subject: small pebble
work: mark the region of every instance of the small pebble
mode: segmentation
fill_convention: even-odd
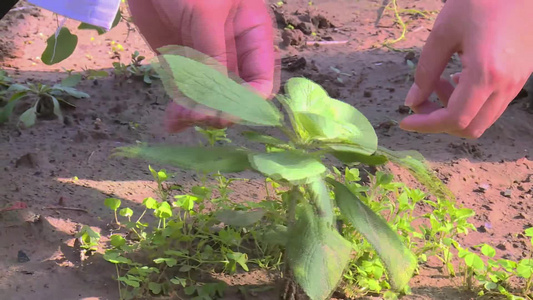
[[[512,192],[510,189],[506,189],[506,190],[501,192],[502,196],[509,198],[511,198]]]
[[[30,261],[30,258],[21,250],[19,250],[18,253],[17,261],[20,263],[25,263]]]

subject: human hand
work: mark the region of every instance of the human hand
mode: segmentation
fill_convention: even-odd
[[[533,1],[519,0],[510,2],[495,0],[448,0],[435,22],[434,27],[422,51],[416,70],[415,81],[406,98],[405,104],[411,107],[415,114],[407,117],[400,124],[401,129],[426,133],[444,133],[467,138],[479,138],[503,113],[509,104],[520,91],[533,71],[533,18],[529,15],[533,8]],[[447,80],[439,78],[453,53],[458,53],[461,59],[463,68],[461,73],[454,76],[456,88]],[[428,100],[432,92],[436,92],[444,107]]]
[[[129,0],[129,5],[133,20],[148,43],[154,50],[167,45],[174,45],[187,46],[214,58],[227,67],[228,71],[240,77],[252,88],[266,98],[272,94],[274,87],[275,56],[274,51],[272,22],[266,6],[262,0],[224,0],[214,1],[192,0]],[[193,125],[202,125],[219,128],[229,126],[230,122],[216,117],[212,117],[196,112],[172,102],[168,107],[166,117],[167,129],[172,132],[177,132]]]

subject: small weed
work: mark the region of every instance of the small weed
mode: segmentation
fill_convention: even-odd
[[[113,62],[113,65],[115,76],[128,78],[141,78],[147,84],[151,84],[154,79],[159,79],[159,77],[150,64],[143,65],[142,63],[146,57],[140,55],[138,51],[135,51],[131,56],[131,62],[127,65],[123,63],[119,62]]]
[[[230,192],[228,186],[233,180],[219,176],[216,185],[204,184],[192,187],[191,192],[187,194],[171,195],[164,185],[169,177],[164,169],[157,171],[149,167],[158,185],[158,195],[168,200],[147,198],[143,202],[143,210],[139,215],[131,208],[121,208],[122,203],[119,199],[109,198],[105,200],[105,205],[114,212],[115,222],[120,225],[120,231],[110,236],[110,248],[105,251],[104,259],[116,265],[118,280],[121,292],[121,299],[130,299],[152,295],[168,295],[181,291],[195,299],[212,299],[217,296],[222,297],[225,287],[224,283],[203,283],[195,279],[200,275],[215,270],[232,274],[240,270],[249,271],[251,264],[261,268],[272,269],[280,268],[281,254],[278,246],[269,245],[261,239],[272,230],[274,224],[262,217],[268,214],[281,215],[280,207],[272,206],[270,202],[237,204],[228,200]],[[220,208],[217,212],[208,208],[216,204]]]
[[[76,98],[88,98],[89,95],[74,88],[82,79],[81,74],[74,74],[65,78],[61,83],[51,86],[39,83],[17,84],[11,84],[5,93],[12,93],[6,105],[0,110],[0,123],[7,122],[15,106],[21,99],[31,97],[34,101],[30,108],[23,113],[19,118],[26,128],[30,127],[34,125],[38,116],[46,118],[55,115],[63,123],[63,116],[61,110],[60,103],[72,107],[76,106],[69,102],[64,98],[68,96]]]

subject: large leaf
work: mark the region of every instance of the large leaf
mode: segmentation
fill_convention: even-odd
[[[265,211],[260,209],[258,210],[251,210],[243,211],[231,210],[223,210],[217,211],[215,215],[218,220],[222,222],[226,225],[237,227],[246,227],[252,225],[257,222],[265,215]]]
[[[218,116],[242,124],[266,126],[281,126],[281,114],[272,103],[263,98],[248,88],[229,78],[225,69],[213,59],[186,47],[170,46],[162,49],[162,54],[157,57],[157,61],[153,63],[154,69],[159,75],[168,94],[179,104],[207,115]]]
[[[321,86],[305,78],[291,78],[285,85],[287,96],[280,98],[285,105],[291,116],[291,120],[296,132],[304,139],[349,143],[360,146],[350,149],[356,152],[369,155],[374,153],[377,148],[377,136],[372,125],[365,116],[352,106],[344,102],[331,98]]]
[[[68,87],[73,87],[80,83],[82,79],[82,74],[78,73],[75,74],[69,75],[68,77],[64,78],[61,82],[61,86]]]
[[[206,147],[184,146],[159,145],[157,146],[136,146],[122,147],[117,149],[116,155],[136,158],[140,158],[152,161],[171,165],[186,169],[196,170],[203,172],[221,172],[225,173],[240,172],[251,168],[248,158],[250,152],[236,147]]]
[[[289,230],[289,236],[287,246],[287,258],[295,279],[310,298],[312,300],[322,300],[329,299],[332,294],[341,280],[344,271],[350,259],[351,247],[350,243],[341,236],[336,230],[332,228],[324,218],[320,218],[314,214],[312,207],[308,204],[304,204],[297,210],[297,221]]]
[[[310,194],[312,200],[317,209],[316,210],[319,217],[324,219],[329,226],[333,225],[335,219],[334,214],[333,202],[330,196],[329,190],[327,188],[326,183],[322,177],[308,184],[307,188]]]
[[[77,45],[78,39],[76,35],[70,33],[69,29],[63,26],[58,33],[49,37],[47,41],[47,46],[41,56],[41,60],[48,65],[52,65],[60,62],[69,57],[74,51]]]
[[[335,199],[342,215],[346,217],[358,232],[362,234],[374,248],[385,265],[388,272],[392,287],[397,290],[403,289],[410,280],[417,265],[416,258],[400,239],[398,234],[392,230],[384,219],[373,211],[366,205],[343,184],[332,179],[328,178],[327,181],[334,186]]]
[[[337,147],[337,149],[343,149],[338,151],[332,150],[330,153],[339,160],[345,164],[362,163],[366,165],[374,166],[381,165],[385,164],[388,160],[386,156],[377,154],[369,155],[359,153],[352,151],[345,151],[346,148],[342,147]]]
[[[37,115],[36,106],[33,106],[27,110],[22,114],[20,115],[19,120],[23,123],[26,128],[28,128],[34,125],[36,121]]]
[[[12,95],[8,102],[4,107],[0,108],[0,123],[4,123],[8,121],[11,114],[14,108],[18,101],[19,100],[24,97],[28,95],[26,90],[22,90]]]
[[[55,92],[59,91],[67,94],[73,97],[78,98],[88,98],[91,96],[90,95],[84,92],[78,90],[72,87],[64,86],[57,84],[52,87],[52,88],[54,91]]]
[[[406,169],[422,184],[434,195],[440,198],[446,199],[451,201],[455,201],[455,196],[442,181],[438,178],[433,170],[427,165],[423,156],[418,151],[393,151],[380,146],[376,154],[386,156],[389,161]]]
[[[244,137],[251,141],[274,146],[286,146],[287,142],[271,136],[262,134],[252,131],[247,131],[242,133]]]
[[[248,157],[253,168],[266,176],[276,180],[284,180],[296,184],[301,184],[310,183],[318,178],[327,171],[326,167],[319,161],[302,153],[294,151],[282,151],[284,152],[279,152],[252,154]]]

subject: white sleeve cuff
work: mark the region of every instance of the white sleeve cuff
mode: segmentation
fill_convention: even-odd
[[[109,30],[111,27],[119,8],[121,0],[41,0],[28,0],[28,2],[69,18],[83,22]]]

